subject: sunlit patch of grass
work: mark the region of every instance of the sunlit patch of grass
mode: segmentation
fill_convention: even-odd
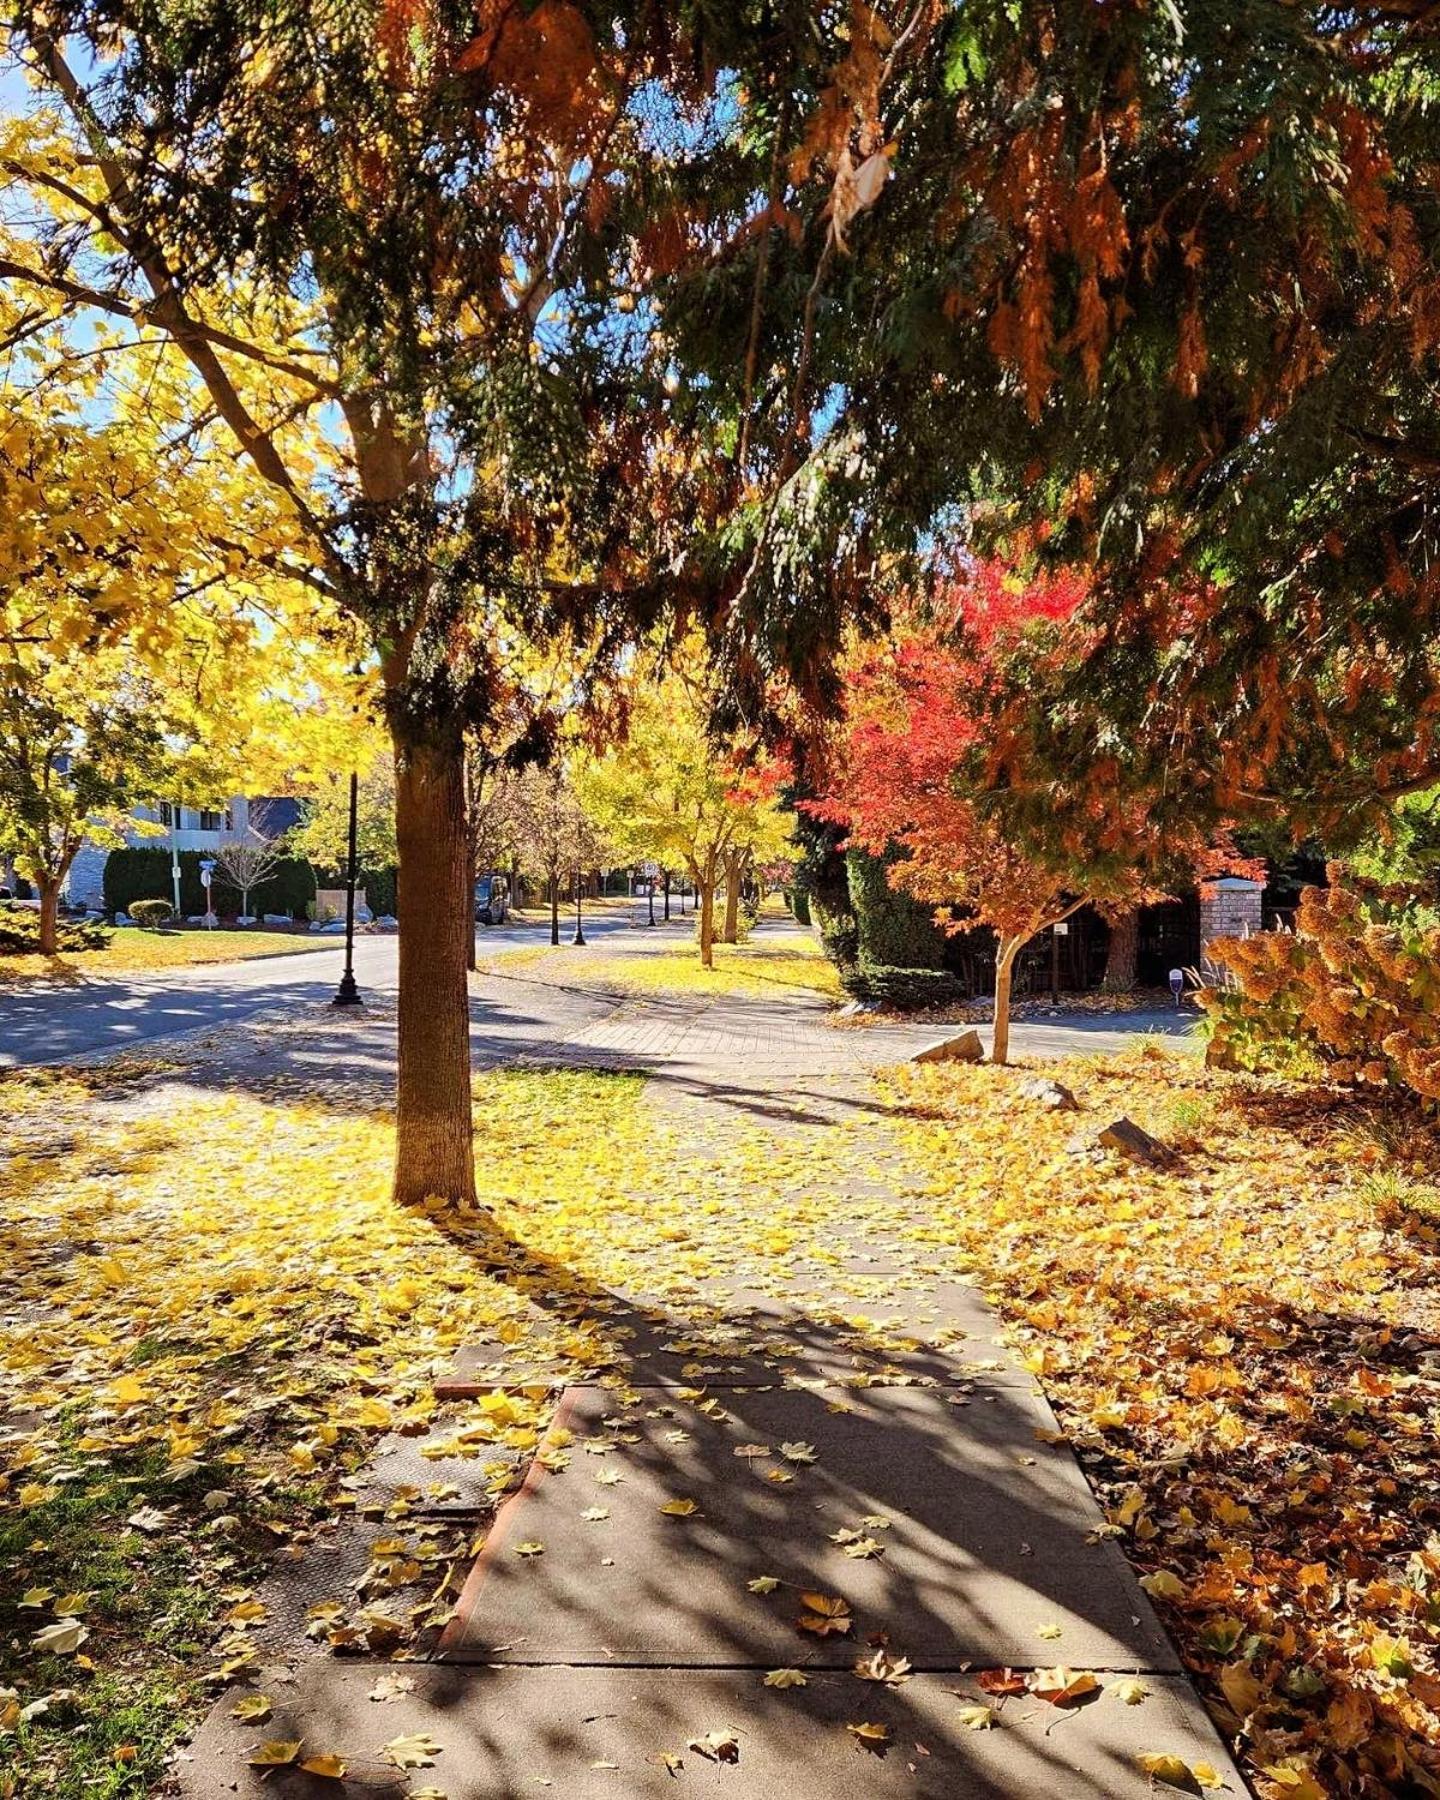
[[[481,972],[599,988],[628,995],[760,995],[798,989],[838,999],[842,992],[836,970],[815,942],[789,934],[781,945],[762,938],[738,945],[717,944],[714,948],[715,967],[707,969],[701,964],[697,945],[626,953],[567,946],[530,948],[481,964]]]
[[[278,931],[231,929],[155,932],[133,927],[118,927],[106,947],[49,958],[33,952],[0,954],[0,982],[44,980],[72,984],[85,979],[250,959],[259,956],[291,954],[334,946],[336,938]]]

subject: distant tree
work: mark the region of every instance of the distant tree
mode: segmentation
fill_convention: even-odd
[[[87,841],[108,849],[122,846],[131,832],[148,829],[130,810],[162,783],[171,764],[152,698],[119,656],[86,657],[81,670],[69,658],[62,672],[0,654],[0,838],[13,847],[17,869],[35,884],[40,903],[39,950],[48,956],[57,953],[59,902],[74,859]]]
[[[551,913],[551,945],[560,944],[559,920],[562,888],[589,862],[601,838],[571,780],[563,761],[558,759],[547,768],[531,767],[518,776],[515,796],[517,833],[523,865],[543,876]]]
[[[388,748],[365,744],[362,748],[373,753],[362,767],[357,788],[357,855],[360,866],[377,870],[394,867],[396,860],[394,760]],[[289,835],[290,850],[324,871],[344,870],[348,859],[349,777],[334,769],[325,782],[303,797],[301,821]]]
[[[698,659],[690,655],[665,677],[642,676],[634,682],[626,737],[588,767],[582,780],[587,806],[631,858],[645,857],[664,867],[683,866],[694,885],[698,906],[698,937],[702,966],[713,967],[717,896],[728,877],[730,898],[722,928],[735,941],[741,880],[749,863],[784,853],[793,821],[778,806],[779,772],[742,735],[723,742],[710,733],[711,703]]]
[[[225,840],[216,850],[214,859],[218,870],[241,895],[241,923],[250,923],[249,898],[251,891],[265,881],[283,859],[283,851],[277,843],[263,836],[257,831],[251,831],[244,836]]]

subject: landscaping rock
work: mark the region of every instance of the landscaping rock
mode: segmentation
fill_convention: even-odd
[[[1064,1111],[1079,1111],[1079,1104],[1072,1091],[1061,1083],[1044,1077],[1037,1077],[1026,1080],[1019,1089],[1022,1096],[1038,1101],[1049,1110]]]
[[[984,1060],[983,1046],[978,1032],[972,1029],[952,1037],[940,1040],[914,1053],[911,1060],[917,1063],[951,1061],[978,1063]]]
[[[289,925],[293,922],[289,914],[263,914],[262,921],[265,925]]]
[[[1134,1160],[1161,1167],[1171,1165],[1175,1159],[1174,1152],[1166,1145],[1146,1132],[1127,1117],[1123,1116],[1103,1129],[1096,1140],[1099,1145]]]

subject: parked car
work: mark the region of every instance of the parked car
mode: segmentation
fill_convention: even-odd
[[[488,925],[502,924],[508,916],[510,905],[508,880],[504,875],[494,874],[478,878],[475,885],[475,917],[478,922]]]

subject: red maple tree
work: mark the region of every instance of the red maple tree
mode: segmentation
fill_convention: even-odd
[[[1023,579],[999,561],[964,566],[933,605],[902,620],[890,644],[862,655],[850,672],[845,720],[832,779],[812,811],[847,828],[851,842],[875,855],[889,855],[891,885],[937,907],[937,924],[950,933],[990,927],[997,937],[992,1061],[1008,1060],[1011,985],[1016,957],[1035,936],[1090,903],[1110,916],[1166,896],[1166,879],[1183,870],[1204,877],[1249,866],[1227,838],[1155,832],[1143,804],[1106,781],[1104,757],[1077,771],[1062,806],[1068,823],[1063,838],[1032,850],[1003,827],[985,796],[998,743],[993,724],[1019,659],[1071,654],[1077,611],[1087,593],[1083,579],[1069,571]],[[1013,739],[1003,753],[1014,759]]]

